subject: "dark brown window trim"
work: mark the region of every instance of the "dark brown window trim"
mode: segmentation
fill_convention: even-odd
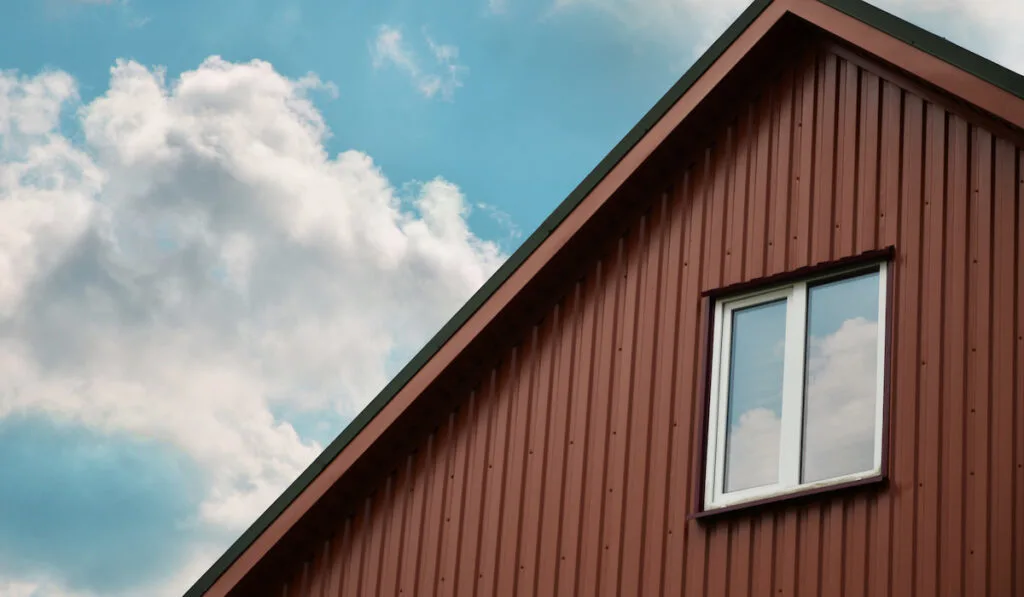
[[[743,293],[773,286],[789,283],[829,272],[830,270],[869,264],[884,261],[892,261],[895,254],[895,248],[890,246],[883,249],[869,251],[851,256],[807,266],[773,275],[741,282],[727,286],[704,291],[701,296],[716,300],[724,296]]]
[[[702,309],[703,315],[702,332],[704,340],[701,354],[703,374],[699,380],[698,396],[702,397],[698,407],[698,432],[699,448],[695,450],[697,461],[694,468],[698,473],[694,487],[694,500],[695,508],[698,513],[704,510],[705,486],[705,476],[707,472],[707,451],[710,404],[711,357],[714,348],[714,332],[713,323],[715,308],[715,300],[711,297],[705,296],[701,299],[704,304]]]
[[[698,430],[699,449],[695,451],[696,462],[694,468],[698,474],[694,480],[693,501],[695,511],[687,515],[687,520],[712,518],[732,512],[754,510],[763,506],[787,502],[799,502],[816,495],[847,491],[861,487],[885,486],[888,482],[890,434],[890,420],[892,404],[891,389],[891,370],[894,342],[897,256],[895,247],[891,245],[882,249],[867,251],[856,255],[803,267],[781,273],[706,291],[701,294],[703,305],[703,321],[701,326],[704,340],[700,358],[704,373],[699,381]],[[704,506],[710,400],[711,355],[714,343],[713,322],[716,300],[726,296],[793,282],[837,269],[885,261],[888,265],[886,284],[886,328],[885,349],[886,359],[883,372],[883,402],[881,463],[880,474],[869,478],[759,499],[730,506],[707,510]]]
[[[888,484],[888,479],[883,475],[877,475],[868,478],[809,489],[801,491],[757,499],[724,507],[701,511],[688,515],[687,520],[706,520],[729,514],[744,513],[783,503],[790,505],[807,501],[813,497],[831,498],[836,494],[848,493],[856,489],[865,489],[870,488],[881,489]]]

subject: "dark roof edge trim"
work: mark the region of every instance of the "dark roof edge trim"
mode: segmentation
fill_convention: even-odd
[[[398,393],[441,348],[515,272],[621,160],[755,20],[771,4],[773,0],[755,0],[700,57],[691,67],[600,162],[505,262],[408,363],[268,508],[190,588],[183,597],[201,597],[235,561],[285,510]]]
[[[944,38],[893,15],[862,0],[817,0],[822,3],[937,58],[981,79],[1019,98],[1024,99],[1024,77],[1017,73],[966,49]]]

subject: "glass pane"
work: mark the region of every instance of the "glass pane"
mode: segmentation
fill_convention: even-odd
[[[786,317],[786,300],[781,300],[733,311],[727,414],[725,492],[775,484],[778,480],[783,371]]]
[[[879,295],[879,272],[875,272],[812,287],[808,291],[808,311],[802,473],[802,482],[812,482],[873,469],[876,414]]]

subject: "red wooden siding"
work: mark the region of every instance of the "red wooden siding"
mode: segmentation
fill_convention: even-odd
[[[690,152],[646,200],[651,204],[623,236],[596,250],[585,271],[505,355],[493,370],[481,370],[478,385],[415,452],[406,456],[352,517],[338,520],[267,592],[287,596],[654,595],[775,596],[1024,595],[1024,318],[1024,211],[1020,207],[1024,157],[1012,133],[837,48],[799,59],[733,115],[705,150]],[[700,521],[686,520],[693,510],[701,460],[704,309],[702,291],[895,245],[888,488],[833,495]]]

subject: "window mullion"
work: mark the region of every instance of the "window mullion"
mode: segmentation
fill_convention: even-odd
[[[800,474],[803,422],[804,367],[806,343],[807,287],[805,282],[793,284],[787,305],[786,334],[784,356],[782,415],[780,434],[780,449],[779,484],[784,487],[790,487],[798,485],[800,481]]]

